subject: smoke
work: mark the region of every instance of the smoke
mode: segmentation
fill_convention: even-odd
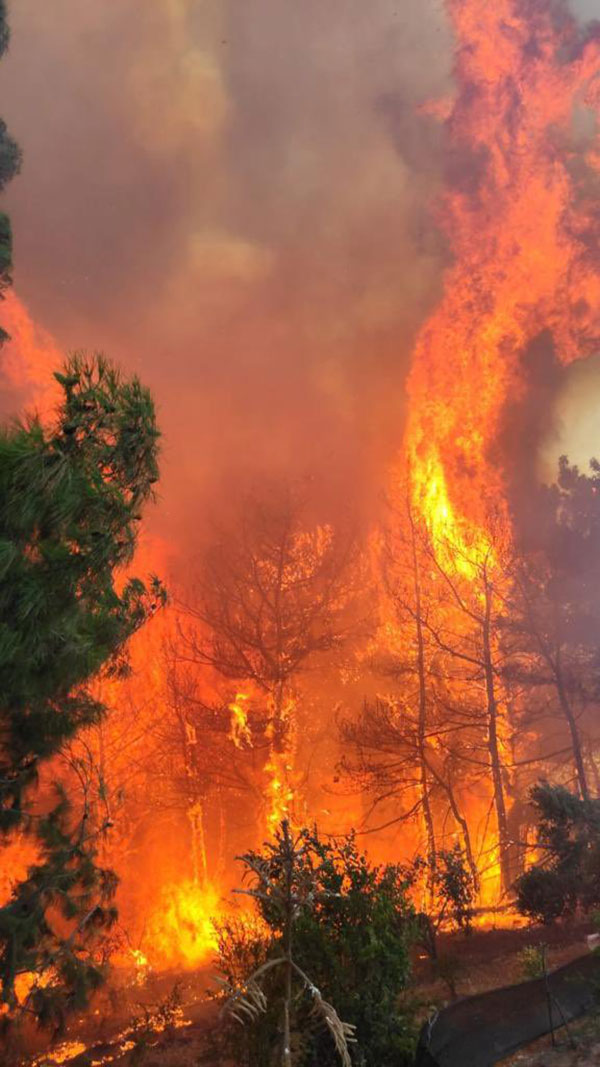
[[[211,493],[227,491],[228,479],[243,468],[273,471],[318,466],[332,484],[365,492],[382,457],[401,441],[403,384],[414,333],[439,291],[441,252],[429,219],[429,205],[437,189],[437,162],[427,123],[417,112],[419,102],[447,90],[452,49],[440,2],[378,0],[284,5],[276,0],[204,0],[130,0],[100,5],[92,0],[20,0],[11,9],[12,47],[0,70],[4,115],[24,149],[24,170],[4,199],[15,233],[15,284],[34,315],[64,348],[101,348],[144,377],[157,394],[165,440],[162,516],[154,521],[170,537],[190,514],[194,525]]]
[[[552,481],[556,474],[558,458],[566,454],[571,462],[579,466],[583,471],[587,470],[590,459],[600,457],[600,415],[598,405],[600,393],[600,355],[574,364],[561,376],[560,389],[553,402],[554,423],[550,431],[544,434],[538,462],[539,474],[544,481]]]
[[[591,21],[598,18],[598,6],[595,0],[572,0],[571,4],[571,8],[577,17],[584,22]]]

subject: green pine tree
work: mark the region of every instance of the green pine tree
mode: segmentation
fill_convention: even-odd
[[[76,818],[67,796],[61,795],[58,803],[41,805],[35,787],[40,766],[56,755],[84,728],[99,721],[105,710],[88,687],[101,671],[124,671],[126,642],[164,600],[164,590],[155,577],[147,586],[137,578],[123,579],[123,570],[133,559],[141,507],[151,497],[158,474],[158,434],[152,397],[136,378],[125,381],[104,357],[74,356],[56,376],[63,394],[53,425],[47,429],[35,416],[0,430],[0,833],[34,835],[40,858],[0,912],[0,996],[13,1012],[18,1008],[14,982],[21,973],[38,975],[25,1005],[43,1021],[60,1024],[67,1009],[80,1006],[102,975],[93,951],[97,931],[115,918],[111,900],[117,883],[113,874],[97,867],[95,859],[101,826],[93,826],[86,805]]]
[[[0,119],[0,191],[21,170],[22,156],[20,148],[8,132],[5,122]],[[0,300],[3,299],[3,293],[12,283],[12,231],[9,217],[5,213],[0,213]],[[9,45],[10,37],[5,0],[0,0],[0,58],[4,55]],[[0,326],[0,347],[9,337],[6,331]]]

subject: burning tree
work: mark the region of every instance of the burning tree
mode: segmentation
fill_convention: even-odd
[[[477,867],[468,823],[462,810],[457,784],[465,723],[451,720],[442,657],[431,635],[434,614],[440,610],[437,600],[432,594],[430,549],[430,535],[423,521],[414,514],[404,481],[388,501],[387,519],[374,543],[375,577],[380,593],[380,623],[369,655],[378,685],[385,684],[385,691],[374,701],[367,701],[358,720],[347,719],[343,725],[343,737],[354,749],[355,757],[345,756],[344,769],[364,788],[375,795],[376,803],[401,800],[402,809],[397,821],[407,821],[421,816],[430,890],[435,886],[437,854],[447,830],[448,814],[461,836],[475,882],[477,878]]]
[[[404,482],[398,490],[376,543],[377,576],[380,593],[380,624],[370,655],[380,689],[377,698],[366,702],[361,715],[344,723],[343,736],[354,748],[343,764],[357,783],[375,796],[375,804],[392,802],[401,808],[394,821],[421,820],[431,890],[435,882],[436,858],[448,832],[460,834],[474,881],[498,860],[503,892],[510,890],[526,856],[528,810],[523,800],[536,779],[553,769],[567,785],[565,755],[571,753],[573,772],[582,800],[590,800],[590,775],[597,785],[596,742],[590,713],[598,704],[597,532],[598,528],[597,465],[593,462],[589,478],[562,460],[556,485],[539,488],[527,528],[508,534],[501,516],[486,516],[487,542],[435,538],[425,520],[416,515]],[[476,821],[486,822],[476,855]],[[481,803],[487,796],[495,816],[491,823]]]
[[[206,664],[234,683],[236,696],[231,703],[232,736],[240,745],[261,744],[267,749],[266,762],[269,825],[274,826],[291,812],[295,792],[294,763],[298,676],[318,654],[330,653],[339,648],[349,633],[349,569],[352,558],[352,538],[327,524],[309,523],[307,505],[298,489],[276,486],[263,493],[247,495],[229,527],[221,529],[203,559],[193,601],[186,605],[187,615],[199,625],[181,630],[189,658],[197,664]],[[248,712],[254,698],[260,705],[259,737],[253,739]]]
[[[492,785],[492,800],[495,816],[501,888],[506,893],[512,884],[511,849],[507,808],[507,790],[511,724],[509,695],[504,684],[501,638],[502,622],[506,608],[506,565],[503,558],[504,545],[500,536],[489,540],[483,553],[479,545],[453,542],[430,542],[428,550],[440,608],[435,618],[426,624],[429,635],[444,659],[454,697],[455,727],[467,731],[471,751],[468,758],[472,765],[485,769],[483,773],[490,776]]]
[[[27,1005],[43,1019],[60,1021],[64,1008],[78,1005],[101,976],[93,957],[93,933],[115,916],[109,902],[116,885],[112,873],[95,866],[96,845],[107,824],[95,825],[86,801],[77,819],[64,794],[54,806],[34,792],[39,770],[84,728],[100,720],[106,710],[89,687],[100,671],[122,673],[126,668],[124,644],[163,601],[164,593],[156,578],[147,587],[136,577],[116,585],[116,572],[132,562],[141,507],[151,496],[157,477],[158,434],[151,396],[135,378],[126,382],[105,359],[76,356],[55,376],[63,393],[54,425],[45,428],[36,417],[4,429],[0,437],[0,495],[1,505],[0,676],[2,695],[2,737],[0,747],[0,829],[5,836],[18,833],[34,841],[35,859],[0,910],[0,969],[3,1000],[11,1009],[17,1007],[17,980],[30,976]]]
[[[160,782],[153,805],[184,811],[190,829],[192,876],[196,882],[223,878],[226,852],[233,836],[247,838],[254,828],[254,815],[262,800],[259,778],[262,767],[260,746],[255,746],[254,741],[265,733],[266,717],[255,710],[252,716],[252,731],[248,718],[248,695],[239,691],[232,695],[230,682],[202,663],[190,662],[188,642],[174,629],[163,645],[164,713],[159,729],[160,750],[157,754],[157,771]],[[185,626],[185,622],[178,618],[178,626]]]
[[[598,350],[600,277],[596,248],[598,172],[598,71],[600,40],[597,24],[583,30],[564,2],[509,0],[477,7],[468,0],[450,0],[447,6],[456,35],[455,96],[427,109],[444,124],[447,184],[437,212],[454,254],[439,304],[419,334],[408,384],[409,411],[403,451],[410,471],[410,508],[431,537],[430,570],[435,577],[441,606],[424,629],[448,678],[449,720],[472,742],[471,769],[490,778],[504,890],[510,885],[513,863],[510,799],[514,786],[517,717],[524,723],[523,676],[506,668],[529,657],[530,681],[553,688],[568,729],[579,789],[585,796],[588,772],[578,719],[582,702],[568,660],[590,674],[567,617],[565,590],[559,607],[551,566],[544,575],[529,563],[520,573],[520,600],[513,595],[514,544],[503,436],[511,410],[529,395],[527,349],[547,331],[549,358],[565,364]],[[520,639],[507,623],[519,600]],[[573,121],[576,108],[588,111],[586,133]],[[420,786],[422,806],[433,793],[423,779]]]
[[[382,577],[381,622],[375,644],[375,666],[392,691],[367,706],[357,722],[344,725],[345,737],[353,743],[359,761],[347,761],[347,767],[379,799],[404,798],[400,820],[422,815],[431,888],[435,884],[436,854],[451,826],[461,839],[475,886],[479,883],[478,862],[473,841],[472,816],[482,817],[481,804],[469,799],[473,792],[488,794],[487,784],[492,781],[491,799],[497,833],[485,836],[480,849],[497,856],[504,892],[511,886],[511,839],[509,830],[507,792],[510,786],[511,736],[509,697],[504,677],[503,619],[506,608],[509,549],[499,532],[482,553],[478,544],[436,538],[414,510],[404,482],[395,488],[388,522],[378,542],[378,570]]]

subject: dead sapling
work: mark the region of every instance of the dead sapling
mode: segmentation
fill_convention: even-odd
[[[320,991],[295,961],[293,939],[295,921],[304,910],[313,908],[317,900],[316,878],[310,862],[305,862],[307,851],[306,833],[302,830],[294,838],[288,822],[284,820],[276,832],[273,842],[266,843],[263,853],[252,852],[240,857],[248,873],[256,879],[252,888],[237,891],[253,898],[265,914],[281,927],[280,954],[261,965],[237,988],[227,981],[218,980],[228,998],[224,1008],[224,1013],[243,1025],[255,1023],[268,1009],[268,999],[263,989],[263,982],[267,974],[276,971],[280,975],[282,998],[281,1021],[281,1067],[292,1067],[291,1026],[292,1003],[295,983],[309,995],[312,1005],[312,1013],[328,1028],[343,1067],[352,1067],[349,1045],[354,1042],[355,1026],[341,1020],[333,1006],[324,999]]]

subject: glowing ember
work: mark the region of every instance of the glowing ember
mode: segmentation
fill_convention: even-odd
[[[43,1067],[50,1062],[53,1064],[60,1064],[68,1062],[86,1051],[87,1046],[79,1041],[67,1041],[53,1048],[51,1054],[51,1058],[46,1054],[33,1061],[32,1067]]]
[[[267,731],[270,747],[269,758],[264,768],[268,779],[266,789],[267,813],[267,831],[271,835],[284,819],[293,822],[295,814],[294,807],[298,800],[297,775],[295,768],[296,726],[296,703],[291,695],[286,700],[280,695],[278,708],[274,707],[271,711],[272,718]]]

